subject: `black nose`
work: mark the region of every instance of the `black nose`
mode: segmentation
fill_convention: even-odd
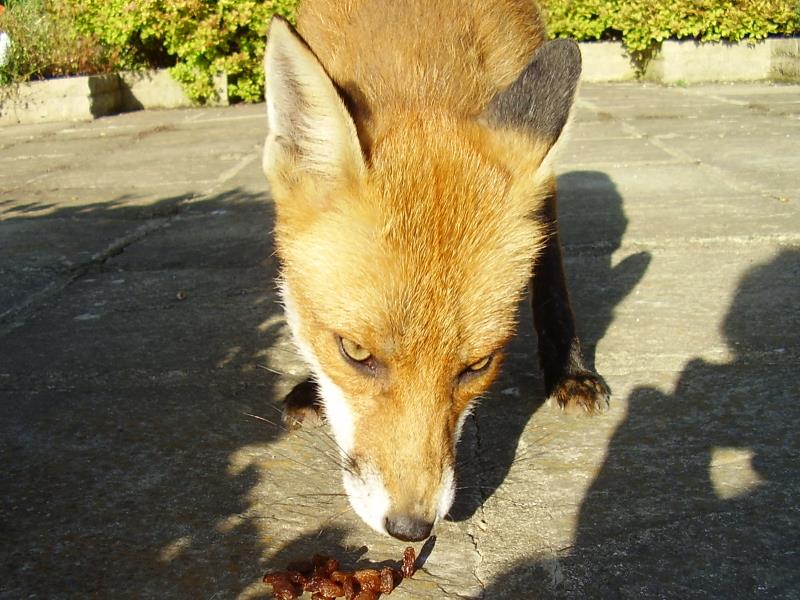
[[[385,518],[385,526],[388,533],[395,538],[405,541],[420,541],[429,537],[434,523],[406,515],[390,515]]]

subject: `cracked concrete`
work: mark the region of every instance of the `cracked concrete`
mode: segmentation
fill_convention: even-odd
[[[262,572],[314,551],[336,554],[349,566],[397,560],[405,544],[375,536],[350,510],[339,483],[337,448],[322,425],[289,434],[277,426],[280,398],[306,375],[276,301],[271,237],[273,214],[258,160],[264,133],[263,105],[238,107],[132,113],[86,123],[0,127],[0,592],[0,598],[265,598]],[[502,376],[466,424],[459,450],[459,491],[449,520],[439,525],[423,570],[394,593],[392,598],[800,598],[800,468],[798,383],[800,278],[800,88],[761,83],[668,88],[644,84],[584,85],[571,135],[559,163],[562,228],[568,274],[586,353],[614,390],[611,411],[596,419],[567,418],[544,404],[530,316],[524,306]]]

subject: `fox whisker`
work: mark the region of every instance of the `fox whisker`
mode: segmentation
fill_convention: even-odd
[[[331,461],[335,466],[341,469],[352,473],[351,461],[345,456],[332,454],[314,444],[314,440],[320,438],[314,438],[308,433],[302,429],[294,430],[289,429],[285,425],[277,423],[267,418],[249,413],[242,414],[267,423],[287,433],[292,433],[296,434],[307,442],[309,446]],[[273,447],[272,451],[281,456],[305,467],[311,467],[309,465],[296,461],[283,454],[276,452]]]
[[[353,462],[351,456],[342,448],[331,434],[322,427],[318,428],[315,433],[320,432],[322,436],[314,435],[302,426],[295,429],[289,428],[282,424],[280,425],[274,424],[288,434],[295,434],[305,439],[317,450],[323,453],[331,459],[334,463],[345,471],[352,472],[352,468],[350,466]],[[329,449],[337,453],[338,458],[335,458],[314,444],[315,440],[323,441]],[[278,407],[269,405],[270,408],[278,413],[282,417],[284,412]]]

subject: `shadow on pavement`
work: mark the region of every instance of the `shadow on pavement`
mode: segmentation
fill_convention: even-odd
[[[234,190],[188,202],[186,195],[132,208],[123,201],[55,210],[39,217],[29,216],[47,207],[31,205],[4,221],[12,227],[42,228],[38,244],[47,244],[53,229],[77,224],[87,239],[101,238],[122,221],[178,215],[165,227],[154,231],[102,261],[87,260],[88,268],[50,265],[45,269],[74,279],[4,336],[0,353],[0,487],[3,497],[0,506],[0,597],[94,598],[209,597],[216,590],[228,590],[232,597],[250,583],[264,548],[264,525],[257,527],[247,512],[250,494],[261,475],[252,463],[237,470],[230,463],[237,451],[251,445],[263,446],[281,434],[277,428],[244,415],[248,413],[274,418],[277,375],[263,369],[265,349],[274,346],[281,326],[274,291],[275,262],[271,245],[272,209],[262,196]]]
[[[273,215],[261,196],[233,190],[208,197],[181,196],[133,207],[123,197],[112,203],[57,209],[33,202],[7,218],[19,225],[47,228],[76,226],[89,238],[102,237],[113,222],[164,219],[169,224],[115,250],[105,259],[55,267],[76,278],[4,338],[0,356],[0,451],[3,457],[0,534],[4,540],[1,574],[8,597],[198,597],[199,592],[221,590],[231,598],[250,585],[270,542],[271,518],[249,514],[253,492],[264,475],[254,463],[231,464],[240,452],[276,440],[281,431],[244,413],[275,418],[278,376],[263,369],[266,349],[276,347],[282,325],[273,285],[276,266],[271,243]],[[613,183],[602,173],[576,172],[561,178],[561,215],[567,261],[578,255],[586,273],[570,273],[574,304],[589,355],[612,321],[615,305],[632,290],[647,268],[648,256],[633,257],[612,268],[611,254],[618,248],[628,222]],[[526,307],[520,317],[523,334],[514,340],[502,385],[524,390],[500,413],[489,399],[477,412],[475,432],[499,430],[503,435],[485,436],[462,474],[463,491],[453,512],[455,520],[469,518],[505,479],[525,424],[542,402],[540,376],[531,344],[532,320]],[[341,547],[342,532],[332,529],[293,542],[270,561],[279,565],[283,557],[317,551],[358,559],[353,550]],[[596,244],[591,235],[598,230],[613,232]]]
[[[624,212],[623,201],[612,180],[602,171],[577,171],[564,174],[558,178],[560,227],[569,289],[587,364],[593,367],[595,348],[613,321],[615,308],[635,287],[643,276],[650,262],[650,253],[642,252],[629,256],[613,267],[612,255],[620,247],[628,222]],[[529,304],[526,300],[521,306],[519,332],[510,345],[503,376],[494,388],[500,391],[479,405],[459,447],[459,492],[449,516],[459,522],[470,518],[504,481],[515,458],[520,437],[531,416],[544,402],[533,324]],[[477,452],[470,456],[468,446],[477,447]]]
[[[800,491],[800,442],[796,430],[800,419],[796,375],[798,357],[800,250],[784,250],[771,262],[752,268],[742,279],[723,326],[731,358],[720,365],[698,358],[688,363],[671,395],[649,387],[636,389],[630,396],[628,415],[612,438],[605,463],[581,506],[575,544],[557,567],[533,557],[516,565],[487,589],[486,598],[730,598],[800,598],[800,509],[796,500]]]

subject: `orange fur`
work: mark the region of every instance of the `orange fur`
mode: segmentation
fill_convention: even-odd
[[[499,367],[502,348],[514,331],[517,307],[545,234],[534,217],[548,188],[549,174],[538,169],[550,146],[511,131],[492,131],[477,118],[495,94],[514,80],[545,36],[536,8],[529,0],[437,0],[317,0],[300,5],[297,29],[346,98],[359,141],[342,141],[342,148],[357,142],[365,158],[364,167],[349,164],[323,175],[303,166],[303,150],[273,152],[265,163],[277,209],[276,239],[285,283],[291,290],[302,336],[326,375],[345,393],[356,419],[352,457],[368,457],[380,472],[394,510],[417,513],[433,522],[436,499],[444,468],[452,464],[458,420],[472,399],[488,388]],[[345,360],[338,347],[337,334],[368,348],[382,368],[376,376],[367,376]],[[458,376],[471,364],[493,353],[497,355],[488,371],[460,384]]]
[[[412,111],[444,110],[454,115],[474,117],[484,108],[497,91],[509,85],[527,63],[534,51],[544,40],[544,28],[533,0],[400,0],[377,2],[373,0],[316,0],[301,3],[298,9],[298,31],[311,46],[328,73],[355,103],[351,110],[367,155],[381,131],[398,121],[397,114]]]

